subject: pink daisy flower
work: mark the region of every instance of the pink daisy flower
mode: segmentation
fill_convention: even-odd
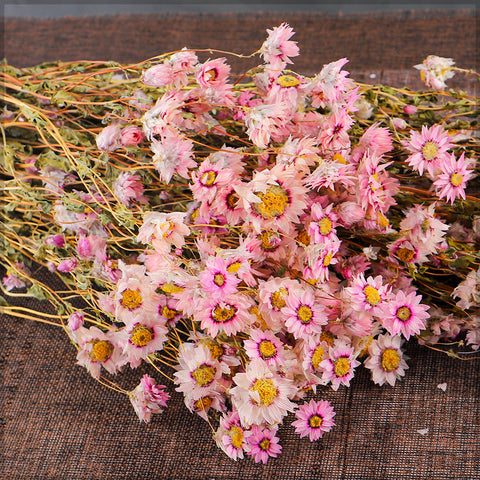
[[[227,270],[227,262],[222,257],[213,257],[206,261],[205,269],[198,276],[202,286],[203,290],[213,298],[217,299],[225,297],[236,292],[240,279]]]
[[[319,366],[323,371],[322,381],[326,383],[331,382],[333,390],[338,390],[339,386],[342,384],[348,387],[351,379],[354,375],[354,370],[360,363],[355,359],[354,348],[348,345],[343,341],[337,340],[329,350],[329,358],[321,362]]]
[[[285,326],[288,331],[293,334],[296,339],[301,338],[307,338],[310,334],[321,333],[323,324],[324,326],[329,322],[323,305],[318,304],[312,290],[304,290],[302,291],[293,291],[286,299],[286,306],[282,310],[285,320]]]
[[[184,401],[186,405],[190,412],[198,414],[203,419],[208,422],[210,421],[208,415],[209,411],[212,409],[218,412],[222,412],[226,410],[224,395],[219,392],[212,391],[208,395],[198,398],[193,397],[186,392],[184,392],[185,397]]]
[[[317,141],[325,152],[329,152],[347,149],[350,147],[350,138],[348,134],[348,131],[354,122],[353,118],[343,109],[338,112],[330,114],[321,125],[321,130],[318,136]]]
[[[153,154],[153,164],[158,172],[162,181],[168,184],[175,172],[184,178],[189,178],[189,170],[194,168],[198,165],[193,158],[193,142],[173,129],[169,128],[162,131],[161,140],[153,139],[151,146]]]
[[[139,366],[142,359],[146,359],[148,355],[162,349],[163,345],[167,338],[168,330],[163,319],[156,316],[144,315],[138,315],[132,318],[128,318],[127,325],[118,335],[119,340],[123,342],[124,346],[122,351],[126,362],[129,362],[131,367],[135,368]]]
[[[419,334],[426,326],[425,321],[431,316],[426,312],[430,307],[420,303],[422,299],[422,295],[416,295],[414,291],[407,295],[400,289],[390,301],[387,306],[383,309],[384,313],[381,317],[382,326],[392,335],[402,334],[408,340],[413,335]]]
[[[114,374],[119,370],[124,363],[121,353],[121,349],[117,344],[117,332],[109,331],[104,332],[95,326],[92,326],[88,329],[81,327],[77,330],[77,343],[79,347],[77,355],[77,364],[85,367],[94,378],[99,379],[100,375],[101,367],[105,368],[109,373]]]
[[[137,202],[148,203],[148,199],[143,195],[144,191],[144,187],[141,181],[141,176],[133,174],[127,171],[121,173],[114,183],[113,187],[115,195],[118,199],[122,203],[128,207],[131,205],[132,200]]]
[[[179,349],[177,371],[174,375],[175,381],[179,386],[175,390],[189,395],[193,398],[198,399],[209,395],[212,391],[217,392],[222,390],[223,386],[222,374],[230,375],[230,368],[224,363],[213,358],[208,347],[201,344],[187,343],[182,343]]]
[[[267,363],[271,367],[280,366],[285,363],[285,357],[283,349],[284,345],[270,330],[263,331],[258,329],[254,329],[249,332],[250,338],[244,341],[243,345],[246,353],[250,360],[261,359]]]
[[[277,165],[270,170],[257,171],[251,181],[239,192],[248,215],[247,219],[258,232],[270,229],[287,233],[292,231],[295,223],[299,223],[299,217],[306,207],[305,198],[306,190],[300,177],[294,166],[285,167]]]
[[[453,154],[445,156],[440,163],[439,167],[442,173],[439,174],[433,184],[436,189],[436,194],[441,198],[445,198],[453,204],[456,198],[460,198],[465,199],[465,190],[467,181],[474,177],[473,171],[467,168],[472,164],[469,160],[464,158],[464,151],[457,160]]]
[[[237,411],[234,410],[223,415],[218,429],[214,436],[217,444],[229,457],[236,461],[238,459],[243,459],[245,451],[249,452],[249,446],[246,440],[249,434],[250,433],[243,428]]]
[[[376,314],[389,298],[390,290],[387,285],[383,285],[382,278],[380,275],[374,278],[370,276],[366,279],[363,273],[353,277],[349,287],[345,287],[343,291],[343,295],[345,299],[351,306],[354,310],[365,311],[371,311],[371,313]]]
[[[259,51],[266,63],[270,63],[271,67],[276,70],[283,70],[287,64],[293,63],[289,57],[294,57],[299,55],[299,49],[296,42],[289,40],[294,34],[293,30],[287,23],[283,23],[279,27],[272,28],[274,30],[267,29],[268,37],[262,45]]]
[[[190,186],[195,200],[200,201],[205,201],[211,203],[215,198],[218,189],[224,187],[230,183],[234,177],[234,172],[228,168],[224,168],[224,164],[223,159],[213,164],[208,156],[201,164],[196,172],[192,172],[191,177],[193,182]]]
[[[129,392],[129,398],[140,421],[149,422],[152,414],[162,413],[165,406],[167,406],[167,400],[171,397],[165,390],[166,386],[162,385],[157,385],[154,379],[146,374],[141,379],[139,384],[133,391]]]
[[[247,128],[246,133],[253,144],[258,147],[264,149],[268,147],[273,132],[281,126],[285,122],[289,112],[287,106],[284,104],[261,104],[248,107],[245,113],[245,124]]]
[[[296,405],[289,400],[298,392],[292,380],[274,373],[263,360],[255,360],[247,365],[245,373],[237,373],[232,380],[236,386],[230,390],[232,402],[238,412],[242,426],[249,426],[255,424],[259,425],[265,422],[272,425],[281,422],[288,412],[294,411]]]
[[[315,441],[322,437],[325,432],[329,432],[333,426],[335,426],[333,419],[336,414],[330,402],[324,400],[317,402],[315,400],[311,399],[309,403],[302,404],[296,412],[295,415],[297,419],[291,424],[295,429],[295,433],[299,434],[302,437],[308,436],[311,441]]]
[[[405,370],[409,368],[405,360],[409,358],[404,356],[400,347],[402,342],[401,336],[380,335],[372,341],[368,347],[369,358],[364,363],[365,367],[371,370],[372,379],[377,385],[382,385],[386,382],[392,386],[394,386],[397,379],[405,375]]]
[[[194,314],[194,319],[201,322],[201,328],[206,330],[211,337],[216,337],[221,330],[227,335],[233,335],[240,331],[251,323],[254,319],[249,312],[252,302],[245,295],[237,294],[231,294],[219,299],[213,298],[207,298],[200,304]]]
[[[196,77],[198,83],[205,88],[222,86],[226,84],[231,68],[226,62],[226,58],[219,58],[207,61],[199,66],[198,65]]]
[[[311,208],[311,220],[308,232],[314,243],[323,243],[328,239],[336,238],[336,232],[335,228],[337,224],[337,214],[332,209],[334,204],[330,204],[324,209],[320,203],[314,203]]]
[[[276,436],[277,428],[267,429],[269,428],[262,429],[257,426],[253,426],[250,431],[250,434],[247,439],[247,442],[250,448],[249,455],[253,456],[255,463],[261,462],[265,465],[270,457],[277,457],[280,452],[281,454],[282,448],[279,442],[279,438]]]
[[[425,169],[432,177],[439,171],[441,162],[447,154],[447,151],[455,145],[450,142],[450,136],[444,131],[440,125],[435,125],[429,128],[423,125],[421,133],[412,130],[410,133],[410,139],[402,142],[405,148],[413,155],[408,156],[407,163],[422,176]]]

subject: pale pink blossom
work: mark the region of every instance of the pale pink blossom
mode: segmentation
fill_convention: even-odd
[[[167,392],[163,391],[167,388],[163,385],[157,385],[154,379],[146,374],[141,379],[139,384],[133,391],[129,392],[129,398],[140,421],[149,422],[152,414],[162,413],[165,406],[167,406],[167,401],[170,396]]]

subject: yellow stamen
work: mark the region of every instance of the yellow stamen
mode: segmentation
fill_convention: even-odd
[[[257,237],[261,242],[261,247],[264,251],[268,252],[272,252],[276,250],[279,246],[278,242],[273,242],[274,239],[278,239],[279,237],[278,233],[274,232],[270,230],[266,230],[261,233]]]
[[[396,254],[403,262],[407,263],[411,261],[414,257],[416,253],[412,250],[405,247],[401,247],[396,250]]]
[[[305,229],[304,231],[300,232],[296,238],[296,241],[300,244],[306,246],[308,246],[310,243],[310,237]]]
[[[122,292],[122,298],[120,302],[123,307],[129,310],[133,310],[137,308],[142,304],[143,300],[141,295],[139,291],[137,290],[126,289],[126,290]]]
[[[205,171],[200,178],[200,183],[205,186],[209,187],[213,185],[215,182],[217,175],[217,173],[213,171]]]
[[[212,318],[217,322],[221,323],[226,322],[230,320],[234,317],[236,313],[236,309],[234,306],[230,305],[226,305],[225,307],[220,307],[222,306],[218,305],[213,309],[212,314]]]
[[[330,254],[326,255],[323,261],[323,264],[326,268],[326,266],[330,265],[333,255],[332,253],[328,253]]]
[[[412,314],[412,313],[409,307],[405,306],[401,306],[403,307],[398,308],[396,312],[396,317],[403,322],[409,320]]]
[[[212,358],[216,360],[221,358],[224,353],[224,348],[220,345],[214,343],[210,343],[209,342],[208,347],[212,356]]]
[[[216,372],[215,368],[211,366],[206,364],[202,364],[195,370],[190,374],[195,381],[200,387],[204,387],[210,384],[213,380]]]
[[[382,352],[381,358],[381,366],[384,371],[389,372],[396,370],[398,368],[401,358],[397,350],[393,349],[387,349]]]
[[[329,346],[333,346],[335,336],[330,333],[324,330],[321,332],[320,339],[321,341],[325,341]]]
[[[218,73],[217,69],[213,68],[205,72],[204,75],[205,76],[207,81],[209,82],[213,81],[218,77]]]
[[[380,303],[381,299],[380,295],[377,289],[369,285],[367,285],[364,289],[364,295],[365,293],[366,300],[370,305],[374,306]]]
[[[319,428],[321,425],[323,421],[322,417],[321,417],[318,415],[315,414],[311,416],[308,421],[310,427],[313,428]]]
[[[169,294],[182,292],[183,290],[183,288],[176,285],[172,283],[166,283],[162,285],[161,284],[160,288],[162,291]]]
[[[297,313],[297,317],[301,322],[303,324],[309,324],[313,318],[313,314],[312,309],[305,305],[302,305],[298,308]]]
[[[266,220],[276,218],[283,215],[290,202],[288,194],[280,185],[272,185],[267,189],[265,193],[259,192],[254,192],[256,196],[260,198],[261,202],[256,203],[252,203],[252,210]]]
[[[430,161],[434,159],[437,155],[439,150],[438,144],[434,142],[430,141],[429,141],[424,144],[424,145],[422,149],[422,153],[424,158],[426,161]]]
[[[282,309],[282,308],[286,306],[285,298],[284,297],[289,294],[285,287],[281,287],[280,289],[272,293],[270,298],[270,302],[274,309],[278,311]]]
[[[296,86],[300,84],[300,80],[297,78],[291,75],[282,75],[278,77],[277,82],[280,86],[285,87],[292,87]]]
[[[202,397],[194,403],[194,410],[197,411],[207,411],[210,407],[212,403],[212,399],[209,397]]]
[[[135,325],[135,326],[130,334],[130,341],[137,346],[142,347],[146,345],[152,341],[153,337],[153,331],[152,329],[140,324]]]
[[[320,228],[320,233],[323,235],[327,235],[331,232],[332,228],[332,223],[330,219],[326,216],[324,216],[318,223],[318,224]]]
[[[240,268],[242,264],[240,261],[236,261],[238,262],[234,262],[227,267],[227,271],[230,273],[237,273]]]
[[[258,349],[260,354],[263,359],[268,359],[276,355],[276,349],[275,345],[271,342],[267,340],[263,340],[259,345]]]
[[[259,443],[259,448],[260,446],[261,450],[265,451],[269,449],[270,445],[271,442],[266,438],[265,438]]]
[[[317,346],[312,357],[311,363],[315,370],[318,369],[319,365],[324,358],[325,357],[325,353],[324,349],[322,345],[318,345],[320,346]]]
[[[178,312],[177,310],[173,309],[171,309],[167,306],[163,306],[161,312],[162,315],[169,320],[175,319],[174,318]]]
[[[114,348],[112,344],[108,341],[104,340],[94,340],[88,343],[92,343],[92,348],[89,354],[90,357],[93,361],[104,362],[110,358],[113,353]]]
[[[335,153],[333,157],[333,160],[337,162],[342,164],[346,164],[346,160],[345,159],[341,154],[337,153]]]
[[[235,191],[233,191],[227,195],[226,199],[226,203],[228,207],[232,209],[232,210],[236,208],[239,198]]]
[[[257,379],[250,389],[252,391],[258,392],[260,399],[259,405],[265,406],[269,406],[275,399],[278,395],[278,390],[271,379],[267,378],[262,379]],[[255,404],[257,402],[254,400]]]
[[[214,275],[214,279],[213,281],[217,286],[222,287],[225,283],[225,277],[221,273],[217,273]]]
[[[350,368],[350,361],[347,359],[349,358],[341,357],[335,361],[334,364],[335,364],[334,371],[337,376],[338,377],[342,377],[344,376],[349,372]]]
[[[455,173],[450,176],[450,183],[454,186],[458,186],[463,183],[463,177],[461,174]]]
[[[228,434],[230,435],[231,439],[232,446],[238,449],[242,447],[243,443],[244,436],[243,431],[240,427],[236,426],[232,426],[229,431]]]

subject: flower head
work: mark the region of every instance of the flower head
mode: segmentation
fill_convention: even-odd
[[[302,404],[296,412],[295,415],[297,419],[296,421],[292,422],[292,426],[295,427],[295,432],[302,437],[308,436],[311,441],[315,441],[322,437],[325,432],[329,432],[335,424],[333,420],[334,416],[336,415],[333,408],[329,402],[324,400],[316,402],[315,400],[311,399],[309,403]]]
[[[152,414],[161,413],[163,412],[163,408],[167,406],[167,400],[171,397],[168,393],[164,391],[166,387],[163,385],[157,385],[154,379],[146,374],[145,374],[140,381],[139,385],[134,390],[129,393],[129,398],[140,421],[149,422]]]
[[[282,23],[279,27],[275,27],[273,30],[267,29],[268,37],[261,47],[259,51],[265,62],[270,63],[271,67],[276,70],[281,70],[285,68],[286,64],[291,64],[292,62],[289,57],[294,57],[299,55],[299,49],[296,42],[289,40],[294,34],[293,30],[287,23]]]
[[[265,428],[263,429],[255,425],[251,428],[250,433],[247,439],[247,442],[250,448],[249,455],[253,456],[255,463],[261,462],[265,465],[270,457],[277,457],[282,450],[282,448],[279,442],[279,438],[276,436],[277,428],[271,428],[273,429]]]

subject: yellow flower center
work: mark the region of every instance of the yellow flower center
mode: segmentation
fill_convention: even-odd
[[[213,343],[207,344],[213,359],[219,359],[224,353],[224,348],[220,345]]]
[[[300,244],[306,246],[308,246],[310,243],[310,237],[305,229],[296,237],[296,241]]]
[[[314,414],[308,419],[309,426],[312,428],[319,428],[321,425],[323,421],[322,417],[318,415]]]
[[[261,247],[264,251],[268,252],[272,252],[276,250],[279,246],[278,242],[273,243],[273,240],[277,238],[277,239],[280,238],[278,233],[274,232],[270,230],[266,230],[261,233],[257,237],[261,242]]]
[[[146,345],[152,341],[153,337],[153,331],[152,329],[140,324],[135,325],[135,326],[130,334],[130,341],[137,346],[142,347]]]
[[[230,435],[231,439],[232,446],[238,449],[242,447],[243,443],[244,436],[243,431],[240,427],[236,426],[232,426],[229,431],[228,434]]]
[[[333,157],[333,160],[337,162],[342,164],[346,164],[346,161],[344,157],[339,153],[335,153]]]
[[[260,202],[252,204],[252,210],[266,220],[276,218],[282,216],[289,204],[289,197],[287,192],[279,185],[272,185],[267,189],[265,193],[259,192],[255,192],[255,195],[260,198]]]
[[[94,340],[88,343],[92,343],[92,348],[89,354],[90,358],[94,361],[100,362],[104,362],[110,358],[113,353],[114,348],[112,344],[108,341],[104,340]]]
[[[213,81],[218,77],[218,73],[217,69],[213,68],[205,72],[204,75],[207,81],[209,82]]]
[[[218,286],[221,287],[225,284],[225,279],[224,275],[220,273],[216,273],[214,276],[213,282]]]
[[[120,302],[123,307],[129,310],[133,310],[137,308],[142,304],[143,300],[141,295],[139,291],[137,290],[126,289],[126,290],[122,292],[122,298]]]
[[[318,345],[320,346],[317,346],[312,357],[311,362],[312,365],[315,370],[318,369],[319,365],[324,358],[325,354],[325,353],[324,349],[322,345]]]
[[[380,295],[377,289],[369,285],[367,285],[364,289],[364,295],[365,293],[366,300],[370,305],[374,306],[380,303],[381,299]]]
[[[455,173],[450,176],[450,183],[454,186],[458,186],[463,183],[463,177],[461,174]]]
[[[397,309],[396,314],[397,318],[403,322],[407,321],[411,317],[412,313],[409,307],[405,306],[403,306]]]
[[[389,372],[396,370],[398,367],[401,359],[399,354],[397,350],[393,349],[387,349],[382,352],[381,358],[381,366],[384,371]]]
[[[235,261],[237,262],[234,262],[227,267],[227,271],[230,273],[237,273],[240,268],[242,264],[240,261]]]
[[[280,86],[285,87],[293,87],[299,85],[300,83],[299,79],[297,77],[290,75],[282,75],[278,77],[277,82]]]
[[[271,342],[267,340],[263,340],[259,345],[258,349],[260,354],[263,359],[268,359],[276,355],[276,350],[275,345]]]
[[[270,445],[271,442],[266,438],[265,438],[259,443],[259,448],[260,446],[261,450],[265,451],[269,449]]]
[[[226,199],[226,203],[229,208],[234,209],[236,208],[239,198],[235,191],[233,191],[227,195]]]
[[[347,359],[349,358],[341,357],[335,361],[334,364],[335,364],[334,371],[337,376],[338,377],[342,377],[344,376],[349,372],[350,368],[350,361]]]
[[[212,314],[212,318],[217,322],[221,323],[226,322],[230,320],[234,317],[236,313],[236,309],[235,307],[231,305],[227,305],[223,307],[219,305],[218,305],[213,309]]]
[[[215,182],[217,175],[217,173],[213,171],[205,171],[200,178],[200,183],[205,186],[209,187],[213,185]]]
[[[209,397],[202,397],[194,403],[194,410],[197,411],[207,411],[210,407],[212,403],[212,399]]]
[[[424,158],[426,161],[430,161],[434,159],[437,155],[439,150],[438,144],[434,142],[430,141],[429,141],[424,144],[424,145],[422,149],[422,153]]]
[[[389,226],[389,222],[382,212],[379,212],[378,215],[378,219],[377,221],[379,225],[383,228],[387,228]]]
[[[425,218],[421,225],[422,232],[427,232],[430,227],[430,222],[428,218]]]
[[[303,324],[309,324],[311,321],[313,317],[313,313],[310,307],[309,307],[305,305],[302,305],[298,308],[297,313],[297,317],[301,322]]]
[[[169,320],[173,320],[177,313],[177,310],[173,309],[171,309],[167,306],[163,306],[161,312],[162,315]]]
[[[172,283],[166,283],[159,287],[164,292],[169,294],[182,292],[183,290],[183,288],[175,285]]]
[[[258,392],[260,399],[259,405],[264,406],[268,406],[277,398],[278,394],[278,390],[273,381],[267,377],[263,379],[257,379],[250,389],[252,391]]]
[[[211,366],[206,364],[202,364],[195,370],[191,374],[191,375],[195,381],[200,387],[204,387],[209,385],[213,381],[216,372],[215,368]]]
[[[403,262],[407,263],[411,261],[414,257],[415,255],[415,251],[405,247],[401,247],[396,250],[397,255]]]
[[[281,287],[280,289],[272,293],[270,299],[271,304],[275,310],[279,311],[280,310],[284,307],[286,306],[285,298],[284,297],[289,294],[285,287]]]
[[[328,253],[330,254],[326,255],[323,261],[323,264],[326,268],[326,266],[330,265],[333,255],[332,253]]]
[[[325,341],[329,346],[333,346],[334,340],[334,336],[330,333],[324,330],[321,332],[320,339],[321,341]]]
[[[320,229],[320,233],[323,235],[327,235],[331,232],[332,228],[332,223],[330,219],[326,216],[324,216],[318,223]]]

